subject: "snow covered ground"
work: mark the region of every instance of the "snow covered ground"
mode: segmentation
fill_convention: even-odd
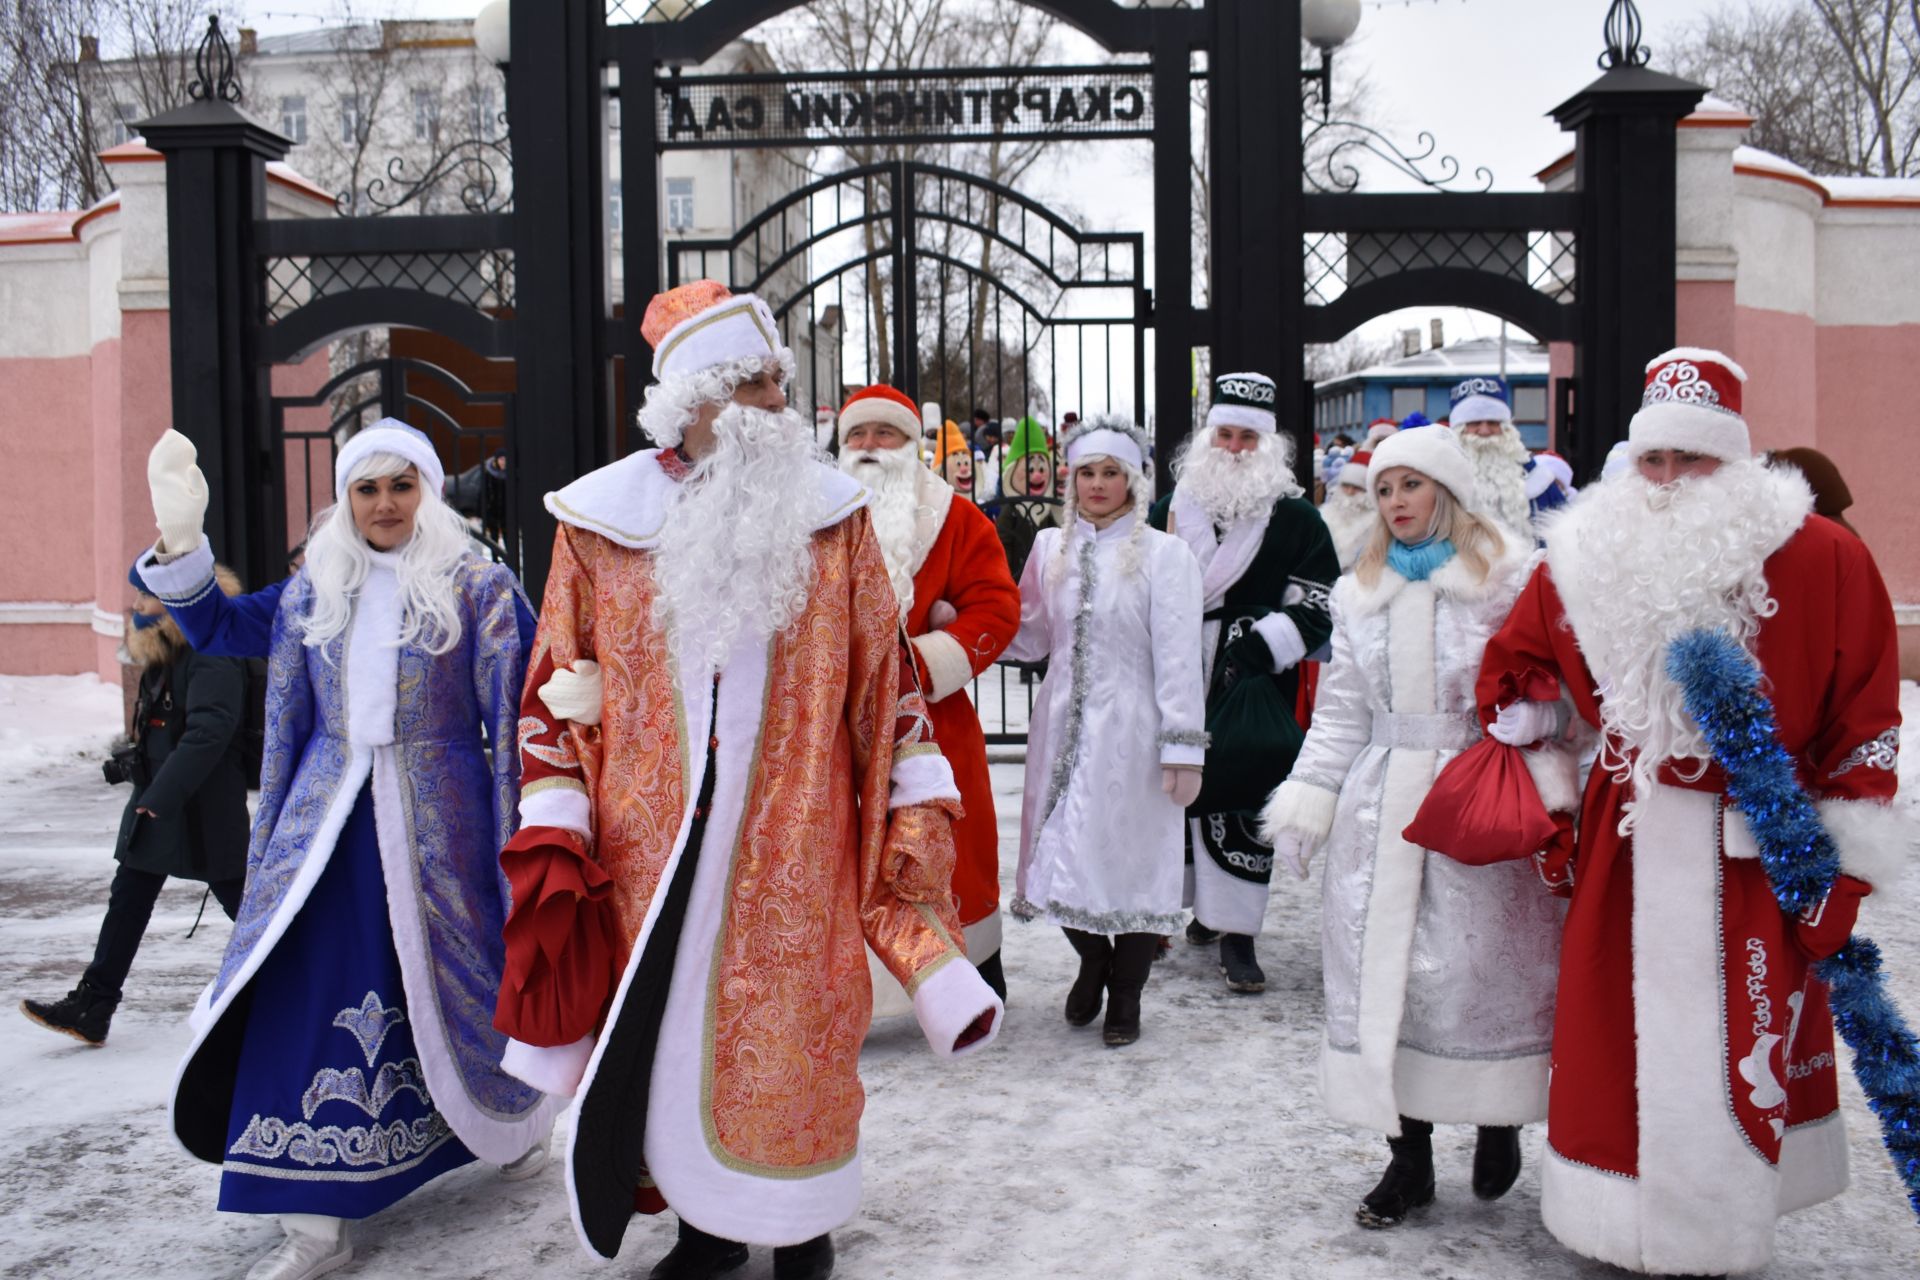
[[[1004,953],[1013,1002],[996,1048],[947,1068],[932,1060],[910,1019],[879,1026],[866,1047],[865,1204],[837,1237],[842,1277],[1466,1277],[1604,1280],[1622,1273],[1566,1254],[1540,1226],[1535,1172],[1541,1129],[1526,1131],[1529,1170],[1505,1200],[1482,1205],[1467,1190],[1472,1132],[1443,1128],[1437,1138],[1440,1202],[1415,1223],[1391,1233],[1358,1230],[1351,1209],[1385,1163],[1381,1141],[1327,1121],[1318,1102],[1315,1062],[1320,1016],[1316,886],[1285,879],[1277,886],[1260,950],[1270,984],[1264,997],[1232,997],[1217,977],[1212,952],[1177,943],[1146,991],[1143,1040],[1124,1051],[1100,1048],[1097,1028],[1070,1029],[1058,1011],[1074,964],[1057,931],[1009,922]],[[271,1220],[214,1213],[218,1171],[185,1158],[167,1134],[165,1106],[192,999],[214,969],[229,928],[216,906],[189,940],[199,889],[178,883],[163,894],[107,1047],[92,1050],[0,1011],[0,1271],[5,1277],[236,1277],[279,1236]],[[64,993],[88,958],[111,874],[110,841],[126,791],[103,785],[97,764],[120,720],[119,692],[86,680],[0,678],[0,983],[9,998]],[[342,1276],[521,1277],[579,1274],[638,1276],[671,1244],[671,1220],[636,1219],[619,1262],[597,1268],[574,1243],[558,1166],[513,1186],[475,1165],[450,1175],[359,1231],[361,1261]],[[1920,1237],[1852,1077],[1845,1084],[1856,1186],[1843,1198],[1788,1219],[1770,1275],[1783,1280],[1888,1280],[1920,1274]],[[1920,875],[1909,876],[1896,904],[1868,918],[1910,1023],[1920,1019]],[[1019,808],[1020,766],[994,767],[1008,882]],[[757,1250],[742,1280],[770,1276],[770,1254]],[[1902,771],[1920,787],[1920,754],[1908,753]],[[1907,716],[1920,723],[1920,691],[1907,687]]]

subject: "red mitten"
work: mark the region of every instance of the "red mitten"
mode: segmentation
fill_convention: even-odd
[[[1794,939],[1799,948],[1812,960],[1819,961],[1835,955],[1849,940],[1858,916],[1861,902],[1873,889],[1868,883],[1841,873],[1835,879],[1826,897],[1819,903],[1799,913],[1794,920]]]

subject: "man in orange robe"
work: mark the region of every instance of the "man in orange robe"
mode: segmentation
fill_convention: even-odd
[[[867,946],[910,993],[929,1042],[942,1057],[985,1046],[1003,1007],[966,959],[950,892],[957,793],[899,638],[899,610],[860,485],[820,459],[808,425],[785,407],[792,361],[762,300],[704,280],[654,298],[642,326],[656,356],[641,425],[660,445],[593,472],[546,499],[560,526],[521,712],[522,830],[501,857],[514,899],[496,1025],[511,1036],[505,1069],[553,1093],[579,1094],[567,1178],[575,1223],[593,1251],[614,1257],[634,1208],[679,1214],[679,1241],[650,1274],[658,1280],[713,1276],[741,1265],[749,1243],[775,1246],[776,1277],[818,1280],[833,1269],[830,1232],[858,1209],[859,1051],[869,1020]]]
[[[998,659],[1019,628],[1020,598],[993,522],[920,462],[917,449],[920,415],[910,398],[890,386],[874,385],[854,394],[839,416],[841,469],[868,487],[870,516],[900,604],[920,686],[930,706],[934,737],[955,775],[964,811],[953,830],[956,855],[953,888],[968,954],[989,985],[1004,1000],[1006,991],[1000,957],[999,840],[983,731],[965,686]]]

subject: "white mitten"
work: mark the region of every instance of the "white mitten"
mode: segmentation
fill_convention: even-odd
[[[1272,847],[1276,861],[1286,866],[1298,880],[1306,880],[1314,842],[1305,834],[1293,831],[1283,831],[1275,837]]]
[[[1522,700],[1503,708],[1487,730],[1488,736],[1507,745],[1519,747],[1530,745],[1554,734],[1558,726],[1557,703]]]
[[[958,615],[954,606],[945,600],[938,600],[929,608],[929,625],[934,628],[943,628],[956,620]]]
[[[538,690],[540,698],[555,716],[585,726],[594,726],[601,723],[604,681],[598,664],[591,660],[581,659],[574,662],[571,670],[560,668]]]
[[[1200,769],[1169,767],[1162,768],[1162,789],[1180,809],[1185,809],[1194,803],[1200,793],[1202,782],[1202,773]]]
[[[207,481],[196,464],[197,450],[190,440],[179,432],[168,429],[149,454],[148,475],[152,508],[160,535],[160,549],[170,555],[196,550],[203,537],[204,518],[209,498]]]

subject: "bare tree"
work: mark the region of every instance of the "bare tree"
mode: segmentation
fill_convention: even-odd
[[[1676,69],[1754,116],[1752,143],[1822,175],[1914,176],[1920,138],[1920,0],[1749,0],[1742,5],[1727,5],[1685,29],[1672,54]]]
[[[1391,334],[1370,338],[1357,330],[1332,343],[1307,345],[1304,350],[1306,378],[1314,382],[1324,382],[1395,358],[1400,352],[1396,339]]]

